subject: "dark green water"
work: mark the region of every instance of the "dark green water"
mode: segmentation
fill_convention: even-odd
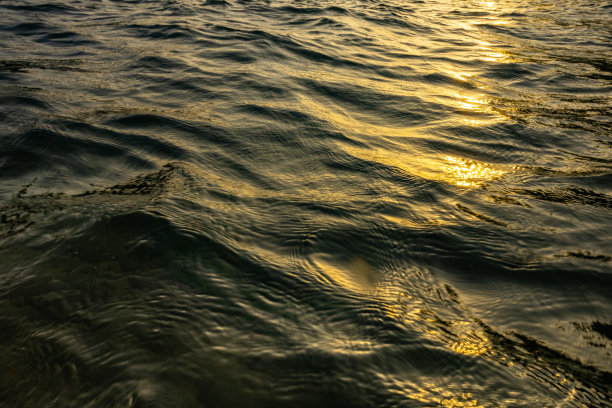
[[[567,0],[302,1],[83,0],[79,1],[0,0],[0,407],[612,407],[612,2]]]

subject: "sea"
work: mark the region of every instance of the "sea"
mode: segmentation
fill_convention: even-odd
[[[126,407],[153,408],[231,407],[601,408],[612,407],[612,6],[611,0],[0,0],[0,408]]]

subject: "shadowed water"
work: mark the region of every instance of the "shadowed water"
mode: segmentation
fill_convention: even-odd
[[[53,1],[0,2],[0,407],[612,407],[612,3],[582,0],[328,1]]]

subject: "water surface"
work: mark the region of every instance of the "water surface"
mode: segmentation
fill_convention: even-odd
[[[0,406],[13,407],[611,407],[612,392],[612,4],[607,1],[567,0],[301,1],[82,0],[69,2],[25,0],[0,4]]]

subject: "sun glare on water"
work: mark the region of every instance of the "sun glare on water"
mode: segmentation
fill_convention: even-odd
[[[502,170],[493,168],[488,164],[447,155],[443,157],[445,163],[442,168],[449,177],[449,181],[459,186],[470,187],[476,187],[482,185],[484,182],[496,179],[502,176],[505,172]]]

